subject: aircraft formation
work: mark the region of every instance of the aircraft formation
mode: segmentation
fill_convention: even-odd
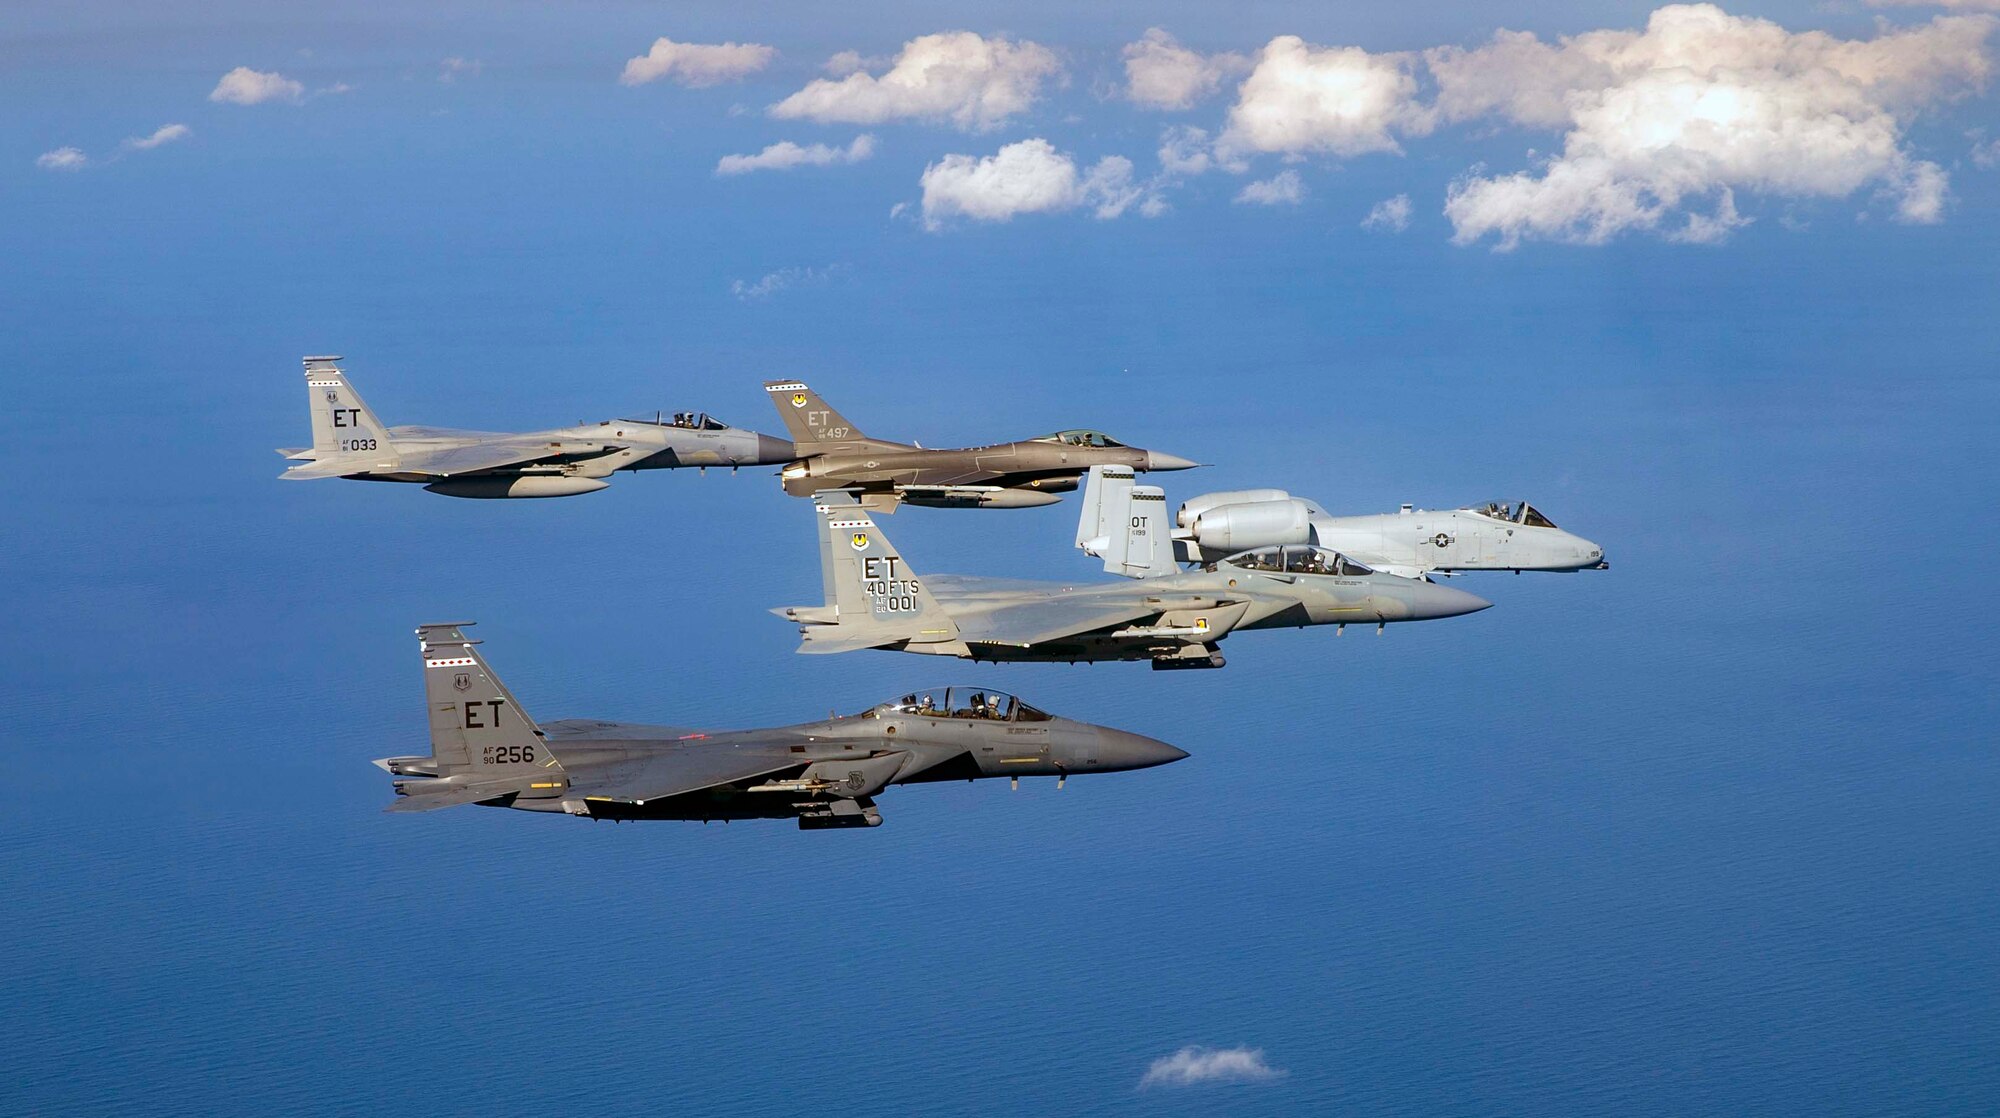
[[[880,650],[992,662],[1148,661],[1156,671],[1223,668],[1221,642],[1236,632],[1409,622],[1453,618],[1491,607],[1487,600],[1437,581],[1471,571],[1574,571],[1608,568],[1602,547],[1562,529],[1527,501],[1340,517],[1282,489],[1229,490],[1188,498],[1169,519],[1162,487],[1138,484],[1138,472],[1191,470],[1201,463],[1080,428],[976,447],[941,449],[868,437],[801,381],[765,382],[787,436],[738,429],[695,411],[513,433],[382,424],[349,382],[336,357],[304,358],[313,446],[285,450],[287,480],[327,478],[413,483],[445,496],[492,499],[570,496],[604,489],[618,471],[775,465],[784,493],[812,501],[824,601],[771,610],[800,630],[800,654]],[[872,827],[883,821],[873,798],[892,785],[1039,775],[1053,777],[1144,769],[1187,757],[1179,748],[1137,734],[1053,716],[995,688],[955,686],[908,694],[851,715],[778,728],[720,731],[580,719],[536,723],[494,674],[460,621],[419,627],[432,752],[377,760],[395,779],[393,813],[475,804],[618,821],[794,819],[802,830]],[[1117,579],[1086,584],[917,573],[871,516],[904,506],[1003,510],[1052,504],[1082,487],[1075,545]]]

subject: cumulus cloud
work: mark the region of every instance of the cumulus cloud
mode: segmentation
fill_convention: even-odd
[[[79,148],[72,146],[66,146],[43,153],[36,158],[36,165],[39,169],[58,171],[77,171],[83,169],[89,162],[87,155]]]
[[[1032,42],[1015,42],[1002,37],[985,38],[970,31],[920,36],[905,43],[890,69],[878,76],[859,69],[838,79],[818,79],[768,109],[771,115],[782,119],[808,119],[820,122],[870,124],[905,118],[948,121],[963,131],[986,131],[1034,105],[1044,83],[1062,74],[1062,65],[1053,51]],[[835,60],[858,65],[866,60],[840,55]]]
[[[1977,166],[1990,169],[2000,165],[2000,138],[1987,140],[1983,129],[1974,129],[1967,136],[1973,143],[1969,153],[1972,160]]]
[[[1216,165],[1209,133],[1203,129],[1191,126],[1176,126],[1163,131],[1157,156],[1164,172],[1171,175],[1200,175]]]
[[[1950,9],[1968,11],[2000,11],[2000,0],[1866,0],[1870,7],[1939,7]]]
[[[1984,42],[1995,22],[1986,17],[1942,17],[1908,29],[1883,28],[1870,40],[1842,40],[1822,32],[1792,33],[1769,21],[1731,16],[1711,4],[1666,6],[1652,13],[1645,31],[1595,31],[1547,45],[1528,34],[1505,32],[1473,51],[1444,48],[1426,58],[1439,87],[1438,114],[1450,120],[1491,114],[1523,125],[1567,128],[1562,151],[1534,170],[1487,177],[1475,171],[1450,186],[1445,209],[1459,244],[1492,236],[1501,250],[1531,238],[1596,245],[1628,231],[1652,231],[1683,241],[1713,242],[1746,222],[1735,210],[1736,189],[1793,197],[1843,198],[1871,185],[1889,201],[1898,220],[1923,224],[1942,219],[1949,179],[1941,167],[1909,153],[1903,131],[1918,109],[1983,85],[1992,70]]]
[[[1170,1055],[1154,1060],[1139,1082],[1139,1089],[1188,1087],[1210,1084],[1265,1082],[1287,1075],[1284,1070],[1272,1068],[1265,1059],[1263,1050],[1244,1047],[1220,1048],[1187,1046]]]
[[[1005,222],[1020,214],[1062,212],[1088,206],[1099,219],[1116,218],[1136,202],[1144,216],[1155,216],[1166,208],[1152,194],[1150,184],[1134,181],[1132,161],[1120,156],[1106,156],[1082,172],[1071,157],[1056,150],[1046,139],[1035,138],[1003,146],[995,155],[981,158],[953,153],[926,167],[921,179],[923,220],[926,230],[938,231],[954,216],[989,222]]]
[[[1225,153],[1259,153],[1356,155],[1372,152],[1401,152],[1395,133],[1420,134],[1430,131],[1433,114],[1419,102],[1415,55],[1400,53],[1374,54],[1356,47],[1315,47],[1292,35],[1275,37],[1258,52],[1251,73],[1240,86],[1217,149]]]
[[[122,145],[129,150],[150,150],[185,138],[191,135],[191,129],[183,124],[173,123],[162,126],[146,137],[132,137],[125,140]]]
[[[1372,207],[1361,223],[1361,227],[1368,230],[1399,233],[1407,229],[1413,210],[1412,202],[1407,194],[1401,194],[1384,200]]]
[[[714,171],[718,176],[736,175],[762,170],[787,170],[801,166],[822,166],[857,163],[870,157],[874,153],[875,141],[871,134],[861,134],[845,148],[816,143],[804,147],[787,140],[766,147],[756,155],[734,154],[723,156]]]
[[[717,44],[680,43],[662,36],[653,43],[648,53],[628,60],[619,79],[625,86],[638,86],[669,77],[684,87],[707,87],[743,78],[766,67],[777,53],[775,48],[761,44],[728,42]]]
[[[785,268],[767,274],[755,281],[735,280],[730,287],[731,294],[740,301],[748,302],[763,300],[788,289],[805,286],[822,286],[846,272],[847,265],[833,264],[824,268],[798,267]]]
[[[447,84],[455,83],[461,77],[476,77],[483,71],[483,64],[482,60],[452,56],[441,60],[438,81]]]
[[[254,105],[270,101],[298,102],[303,98],[304,88],[300,82],[285,77],[277,72],[261,72],[242,65],[225,74],[207,97],[211,102]]]
[[[1249,60],[1239,53],[1223,53],[1205,56],[1182,46],[1163,29],[1151,28],[1137,41],[1127,45],[1123,51],[1128,99],[1143,107],[1165,110],[1185,109],[1216,92],[1224,80],[1249,69]]]
[[[1256,204],[1269,206],[1286,205],[1296,205],[1302,202],[1307,192],[1303,179],[1296,170],[1287,169],[1267,180],[1255,181],[1245,185],[1233,200],[1240,204]]]

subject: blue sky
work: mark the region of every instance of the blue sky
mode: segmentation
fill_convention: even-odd
[[[0,819],[0,948],[17,960],[0,1035],[35,1111],[151,1106],[267,1113],[406,1106],[410,1067],[445,1069],[438,1111],[574,1105],[579,1078],[607,1105],[793,1114],[805,1080],[825,1105],[988,1113],[1991,1112],[1995,1083],[1996,673],[1989,644],[2000,238],[1992,16],[1968,6],[1176,5],[754,12],[732,5],[289,7],[73,5],[14,13],[0,39],[0,356],[11,409],[0,688],[23,793]],[[1169,495],[1279,485],[1344,513],[1525,497],[1609,551],[1608,573],[1466,579],[1496,609],[1388,635],[1246,634],[1221,673],[945,664],[891,654],[803,657],[768,609],[817,594],[809,512],[763,476],[644,474],[570,501],[466,503],[404,487],[274,480],[306,429],[298,357],[333,351],[385,421],[518,429],[664,408],[774,430],[760,380],[806,378],[867,432],[949,446],[1082,425],[1215,465],[1166,479]],[[938,683],[980,682],[1188,748],[1185,763],[1067,786],[903,788],[865,836],[763,828],[596,827],[471,809],[391,819],[375,758],[422,748],[412,624],[475,617],[496,666],[531,711],[720,726],[783,724]],[[1082,578],[1067,504],[1009,514],[907,510],[885,524],[918,571]],[[960,66],[930,83],[887,76],[951,47]],[[496,1043],[564,1070],[486,1061]],[[523,953],[562,975],[523,989]]]

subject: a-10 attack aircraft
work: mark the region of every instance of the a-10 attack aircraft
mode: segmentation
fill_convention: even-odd
[[[795,452],[788,441],[726,426],[704,414],[680,413],[673,418],[623,419],[527,433],[493,433],[429,427],[383,425],[345,378],[337,356],[304,357],[314,446],[279,450],[280,455],[301,462],[279,476],[291,480],[333,477],[423,484],[428,491],[463,498],[534,498],[567,496],[604,489],[615,471],[689,467],[764,465],[790,462]]]
[[[1403,506],[1397,513],[1335,517],[1315,503],[1273,488],[1212,493],[1184,501],[1169,523],[1163,489],[1139,485],[1129,468],[1093,467],[1086,481],[1075,546],[1104,560],[1105,570],[1133,578],[1153,578],[1180,572],[1179,563],[1204,563],[1251,548],[1304,545],[1331,549],[1382,572],[1409,578],[1473,570],[1564,571],[1608,569],[1601,546],[1561,529],[1526,501],[1438,511]]]
[[[580,719],[537,724],[497,678],[459,621],[419,627],[431,731],[431,755],[384,758],[374,763],[397,778],[391,812],[417,812],[472,803],[596,819],[698,821],[796,818],[801,829],[872,827],[883,822],[872,798],[889,785],[1006,777],[1055,776],[1060,787],[1068,775],[1136,770],[1184,759],[1186,752],[1152,738],[1049,715],[1009,695],[986,688],[963,687],[917,692],[851,716],[770,729],[717,731]]]
[[[1178,572],[1141,582],[1083,585],[946,575],[921,577],[910,567],[848,491],[832,491],[815,498],[825,604],[779,608],[772,612],[799,624],[805,654],[879,649],[993,661],[1083,662],[1148,660],[1155,669],[1220,668],[1225,663],[1217,642],[1240,630],[1359,624],[1376,625],[1451,617],[1486,609],[1491,603],[1453,588],[1379,573],[1330,550],[1313,547],[1271,548],[1241,553],[1188,572]]]
[[[1095,464],[1118,464],[1140,471],[1186,470],[1201,465],[1185,458],[1122,444],[1098,431],[1077,429],[1026,440],[970,448],[938,449],[868,438],[802,382],[775,381],[764,384],[796,447],[796,458],[781,471],[785,492],[802,498],[825,490],[848,489],[858,493],[864,508],[892,514],[900,503],[939,508],[1022,508],[1056,503],[1060,493],[1076,490],[1082,471]]]

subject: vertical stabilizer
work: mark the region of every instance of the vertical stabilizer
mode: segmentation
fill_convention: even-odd
[[[346,380],[337,356],[304,357],[313,435],[313,457],[320,460],[345,456],[361,455],[379,458],[393,455],[389,432]]]
[[[1147,578],[1178,573],[1171,536],[1171,521],[1166,513],[1164,491],[1157,486],[1137,486],[1133,468],[1119,465],[1092,466],[1087,477],[1075,545],[1085,553],[1102,559],[1105,571],[1129,578]]]
[[[429,711],[433,755],[443,773],[468,773],[478,777],[524,775],[542,770],[561,771],[555,756],[550,753],[538,727],[493,672],[475,646],[480,642],[462,635],[469,622],[426,624],[417,629],[424,665],[426,699]]]
[[[812,615],[801,631],[806,638],[803,652],[832,651],[906,643],[920,645],[956,642],[958,630],[947,613],[849,490],[822,493],[815,502],[826,601],[821,610],[793,611],[798,616]]]
[[[801,381],[766,382],[765,386],[800,456],[819,454],[845,446],[894,445],[899,444],[879,444],[863,435],[850,421],[833,409],[815,392]]]

